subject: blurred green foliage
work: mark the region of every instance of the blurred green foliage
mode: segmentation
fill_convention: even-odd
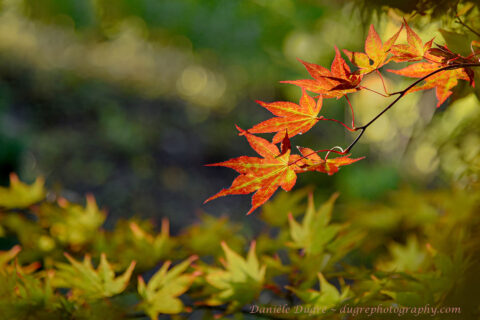
[[[127,319],[132,317],[157,319],[159,315],[175,315],[174,319],[221,318],[250,319],[267,317],[277,319],[344,319],[346,307],[382,306],[386,307],[461,307],[462,320],[478,317],[480,310],[471,297],[478,296],[478,271],[480,190],[473,185],[469,190],[455,189],[421,192],[407,188],[393,192],[386,201],[351,201],[340,206],[334,204],[338,193],[317,208],[312,192],[307,198],[303,191],[292,194],[298,204],[307,202],[306,208],[294,217],[290,212],[291,200],[287,197],[277,197],[271,204],[279,218],[271,224],[269,215],[264,213],[261,218],[267,227],[252,240],[226,219],[203,215],[195,227],[187,226],[183,232],[170,235],[168,222],[164,219],[160,232],[153,230],[150,223],[135,218],[119,223],[109,232],[100,223],[105,215],[96,205],[92,195],[87,197],[86,206],[69,202],[35,183],[30,185],[19,182],[14,176],[11,186],[3,191],[12,193],[12,198],[0,200],[0,216],[1,240],[12,239],[8,250],[0,252],[0,277],[3,284],[0,294],[0,319]],[[249,314],[253,306],[264,307],[287,304],[292,312],[261,314]],[[71,234],[88,234],[84,228],[88,225],[97,236],[81,238],[67,237],[57,231],[59,225]],[[327,311],[323,313],[294,312],[294,306]],[[391,319],[395,314],[374,314],[378,319]],[[416,314],[405,314],[405,319],[418,318]],[[82,223],[64,224],[74,218]],[[17,206],[11,207],[12,199],[19,199]],[[22,183],[23,193],[14,192]],[[444,319],[452,319],[453,314],[446,314]]]

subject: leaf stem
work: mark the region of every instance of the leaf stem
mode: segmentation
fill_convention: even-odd
[[[347,125],[344,123],[336,119],[320,117],[316,118],[319,120],[326,121],[332,121],[340,124],[348,130],[354,133],[355,129],[353,126],[352,128]]]
[[[480,37],[480,33],[472,28],[464,22],[461,19],[457,14],[456,17],[458,21],[456,22],[460,24],[476,35]]]
[[[378,69],[376,69],[376,72],[380,78],[381,79],[384,91],[387,96],[390,96],[390,92],[389,94],[386,88],[386,85],[384,79],[382,75]]]
[[[355,123],[354,125],[355,120],[353,107],[347,95],[345,95],[345,97],[347,101],[351,111],[352,120],[352,124],[351,126],[353,132],[355,129]]]

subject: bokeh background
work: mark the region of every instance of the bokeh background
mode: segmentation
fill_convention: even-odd
[[[373,23],[384,40],[397,30],[404,15],[425,41],[434,36],[440,44],[450,35],[437,29],[462,27],[445,18],[449,1],[435,2],[434,14],[409,16],[417,1],[393,1],[386,7],[369,1],[217,0],[90,0],[2,0],[0,11],[0,182],[7,186],[9,172],[17,172],[22,180],[31,181],[38,176],[45,177],[48,185],[74,201],[83,201],[85,193],[93,193],[100,205],[109,209],[108,224],[120,217],[137,215],[159,221],[161,217],[169,217],[173,231],[194,221],[202,210],[217,215],[226,214],[235,220],[242,220],[249,207],[250,196],[227,197],[202,206],[204,199],[230,184],[236,174],[232,170],[203,166],[253,152],[242,138],[237,136],[234,123],[246,129],[270,116],[256,104],[255,100],[271,101],[280,100],[298,101],[300,89],[278,81],[307,78],[308,74],[296,58],[328,66],[334,56],[334,46],[361,52],[369,25]],[[463,84],[446,106],[436,110],[433,91],[408,96],[370,128],[353,153],[353,157],[366,156],[366,160],[343,169],[334,176],[310,173],[300,176],[297,187],[310,186],[325,197],[338,190],[342,195],[339,199],[377,199],[404,184],[422,189],[456,184],[467,185],[477,181],[480,138],[478,128],[480,110],[477,96]],[[348,145],[353,136],[334,123],[321,123],[308,134],[294,138],[293,144],[317,149]],[[365,123],[388,103],[388,99],[366,92],[352,98],[358,125]],[[346,101],[326,100],[322,111],[325,116],[348,120]],[[387,86],[393,90],[405,87],[408,82],[388,75]],[[366,79],[370,88],[382,88],[377,77]]]

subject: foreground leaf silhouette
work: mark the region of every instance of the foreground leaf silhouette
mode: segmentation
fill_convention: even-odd
[[[278,147],[264,139],[253,135],[248,132],[237,127],[241,134],[246,137],[251,147],[264,158],[243,156],[223,162],[206,165],[209,166],[223,166],[231,168],[237,171],[240,175],[233,182],[230,188],[222,190],[213,196],[207,199],[204,203],[226,195],[255,193],[252,197],[252,206],[247,214],[251,213],[257,208],[267,201],[275,192],[280,187],[286,191],[290,191],[296,182],[295,165],[289,164],[301,158],[297,155],[291,155],[288,135],[285,136],[283,146],[288,146],[286,150],[279,151]]]

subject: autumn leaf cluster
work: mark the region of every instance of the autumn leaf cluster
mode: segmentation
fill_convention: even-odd
[[[342,166],[349,165],[364,158],[351,158],[348,154],[361,137],[366,129],[401,98],[408,93],[430,89],[435,89],[438,108],[452,95],[452,90],[460,80],[468,81],[471,86],[475,85],[473,68],[480,66],[479,57],[478,40],[471,43],[472,53],[466,57],[453,52],[447,46],[436,44],[433,39],[424,43],[405,20],[394,35],[383,41],[371,24],[364,46],[364,52],[342,51],[352,66],[345,61],[340,50],[335,46],[335,56],[330,68],[300,60],[312,79],[293,80],[281,82],[301,87],[302,93],[299,104],[285,101],[267,102],[257,101],[258,104],[272,113],[274,117],[255,125],[246,131],[237,126],[240,136],[244,136],[254,151],[263,158],[244,156],[211,165],[228,167],[239,173],[230,187],[222,190],[204,202],[207,202],[222,196],[253,193],[252,204],[249,214],[262,205],[280,188],[289,192],[295,184],[299,173],[310,171],[317,171],[331,175],[337,172]],[[293,153],[290,139],[297,135],[305,133],[322,121],[335,121],[351,132],[359,132],[354,141],[346,148],[337,147],[318,150],[298,146],[299,154]],[[360,126],[355,125],[354,108],[347,97],[362,90],[370,90],[385,97],[396,96],[397,98],[367,124]],[[352,121],[351,126],[335,119],[328,119],[321,115],[323,99],[345,98],[350,108]],[[387,64],[391,65],[398,63],[412,63],[402,69],[389,69],[385,71],[405,77],[416,78],[415,82],[402,91],[389,93],[386,87],[381,70]],[[364,76],[371,73],[377,74],[384,85],[384,93],[377,92],[363,85]],[[274,133],[271,142],[255,134]],[[406,43],[399,43],[398,39],[402,32],[406,32]],[[318,153],[325,153],[323,159]]]

